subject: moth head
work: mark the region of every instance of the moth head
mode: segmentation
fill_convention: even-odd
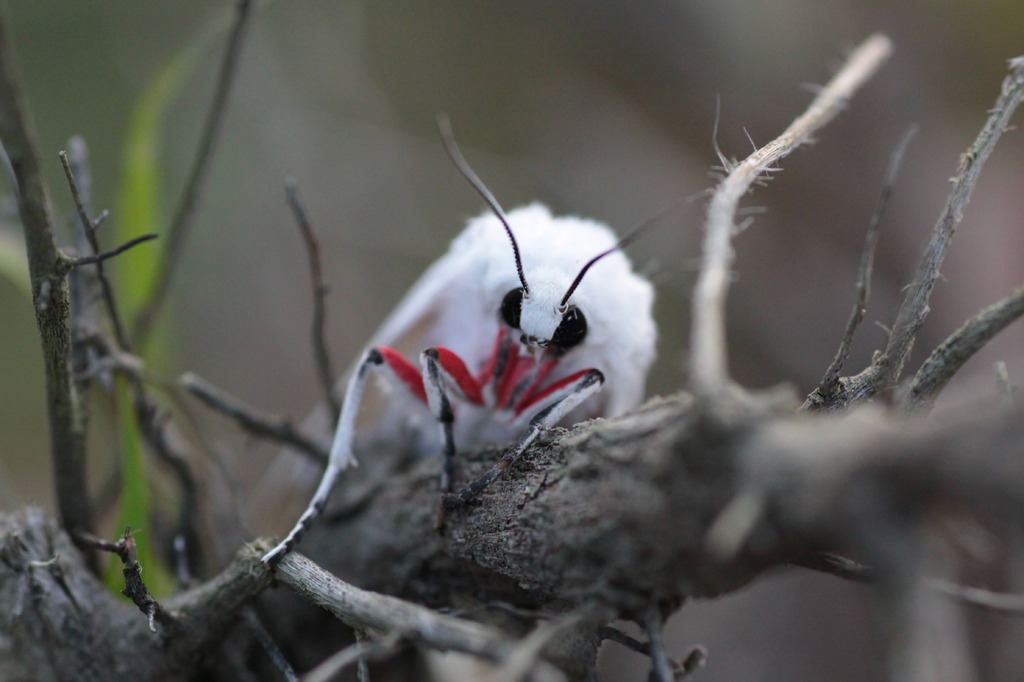
[[[588,332],[587,320],[582,310],[576,306],[562,301],[564,291],[537,281],[528,291],[524,286],[511,289],[504,297],[500,309],[500,315],[506,325],[519,333],[519,342],[528,348],[544,350],[551,353],[562,354],[583,342]]]

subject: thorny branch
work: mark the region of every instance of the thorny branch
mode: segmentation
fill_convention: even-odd
[[[739,202],[756,179],[778,161],[809,140],[812,135],[834,118],[858,88],[871,77],[892,51],[888,37],[877,34],[870,37],[853,52],[838,73],[819,93],[806,111],[789,126],[779,137],[753,153],[734,167],[716,189],[709,205],[706,222],[702,264],[693,295],[693,319],[689,368],[691,383],[699,393],[712,394],[726,386],[729,378],[726,354],[725,325],[725,300],[731,277],[730,269],[733,257],[731,241],[735,228],[735,217]]]
[[[838,387],[832,394],[826,395],[817,390],[807,398],[804,408],[814,410],[843,410],[863,402],[896,383],[918,332],[928,313],[930,295],[955,232],[980,172],[1024,95],[1024,56],[1010,61],[1011,72],[1003,82],[1000,94],[978,137],[962,157],[952,190],[919,263],[914,278],[908,286],[884,351],[877,354],[871,365],[857,375],[840,379]]]
[[[847,358],[856,332],[863,319],[870,290],[874,257],[880,232],[881,219],[896,181],[906,151],[917,132],[917,126],[912,126],[903,136],[892,155],[882,186],[881,192],[867,230],[858,271],[857,290],[857,298],[850,315],[840,345],[832,362],[823,376],[817,391],[824,395],[830,395],[836,390],[842,369]]]

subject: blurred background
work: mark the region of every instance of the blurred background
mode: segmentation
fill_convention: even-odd
[[[803,396],[815,386],[836,348],[852,303],[863,237],[891,153],[908,125],[920,125],[884,219],[868,312],[847,367],[859,371],[881,343],[928,234],[938,216],[959,158],[981,127],[1011,58],[1024,52],[1024,4],[1016,0],[854,0],[710,1],[553,0],[389,1],[295,0],[262,4],[251,23],[218,148],[159,334],[168,350],[153,371],[170,380],[190,370],[264,410],[301,418],[319,399],[308,333],[312,308],[305,253],[284,199],[284,179],[294,177],[321,237],[329,297],[329,340],[336,369],[347,365],[401,295],[483,205],[445,158],[434,127],[436,112],[448,111],[466,156],[506,208],[535,200],[627,230],[667,206],[712,186],[718,176],[714,132],[723,155],[738,159],[773,138],[800,112],[850,48],[877,30],[894,39],[895,55],[838,118],[745,201],[752,222],[736,243],[735,280],[729,299],[730,362],[735,378],[750,388],[787,383]],[[57,157],[70,135],[83,135],[90,149],[95,207],[115,208],[131,111],[141,94],[176,53],[226,24],[232,3],[191,0],[148,4],[121,0],[10,2],[13,31],[59,216],[69,216],[72,207]],[[710,650],[701,680],[880,680],[884,671],[865,590],[829,578],[791,572],[765,578],[737,595],[685,607],[672,621],[673,656],[699,642]],[[1010,131],[987,164],[945,266],[909,370],[962,321],[1024,281],[1024,149],[1019,131]],[[0,277],[0,504],[6,510],[34,503],[52,509],[41,361],[31,306],[21,283]],[[683,387],[691,288],[696,275],[704,202],[697,199],[630,249],[630,256],[658,285],[659,360],[649,385],[652,396]],[[224,33],[209,40],[166,111],[160,151],[166,217],[180,195],[217,73]],[[993,362],[1004,360],[1016,385],[1024,378],[1024,326],[1017,323],[973,359],[949,389],[940,410],[994,391]],[[1002,622],[975,643],[981,679],[1021,679],[1024,664],[999,655],[1020,646],[1020,627]],[[608,645],[603,655],[603,680],[644,680],[641,658]],[[21,234],[7,203],[0,236],[8,244]],[[105,436],[94,434],[100,480]],[[114,274],[131,266],[129,253],[109,266]],[[256,516],[253,533],[280,531]],[[265,461],[245,460],[243,468],[262,469]]]

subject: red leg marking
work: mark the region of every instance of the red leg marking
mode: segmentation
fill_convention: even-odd
[[[414,396],[426,405],[427,399],[420,369],[395,350],[385,347],[379,347],[378,349],[387,364],[399,380],[410,392]]]
[[[437,347],[438,361],[441,366],[453,379],[466,400],[478,405],[484,404],[480,385],[470,372],[461,358],[453,352],[443,347]]]
[[[519,380],[532,364],[528,358],[521,358],[516,347],[512,347],[506,365],[502,374],[496,378],[497,382],[495,394],[496,398],[496,407],[500,409],[506,407],[509,400]]]
[[[501,326],[495,339],[495,343],[491,354],[487,362],[481,369],[476,378],[477,382],[480,386],[486,385],[492,381],[497,366],[498,358],[507,331]]]
[[[529,393],[516,405],[515,412],[517,416],[529,409],[561,389],[577,381],[583,376],[592,371],[592,369],[584,369],[551,384],[539,392]],[[554,362],[550,366],[541,371],[544,376],[553,368]]]

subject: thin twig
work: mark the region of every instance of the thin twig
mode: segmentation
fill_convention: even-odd
[[[871,365],[859,374],[842,380],[842,386],[827,400],[820,400],[815,408],[835,410],[847,408],[867,400],[882,390],[896,384],[916,336],[929,311],[930,295],[951,242],[982,167],[1008,125],[1009,120],[1024,96],[1024,56],[1010,61],[1011,72],[1003,81],[1000,95],[978,136],[961,159],[952,190],[919,263],[913,280],[906,288],[906,294],[893,324],[885,350],[877,354]]]
[[[904,412],[923,413],[929,411],[940,393],[968,359],[983,347],[999,332],[1024,314],[1024,286],[1020,286],[1005,298],[981,311],[940,344],[924,362],[914,377],[908,390],[900,404]]]
[[[114,252],[105,253],[101,250],[96,232],[96,223],[87,210],[78,182],[67,151],[60,151],[59,156],[77,212],[78,220],[86,240],[92,252],[91,261],[87,260],[88,256],[74,259],[74,265],[84,265],[91,262],[96,264],[96,275],[118,345],[124,350],[130,350],[109,280],[105,275],[104,261],[143,241],[153,238],[157,235],[144,235],[145,239],[139,238],[124,245]],[[80,143],[76,155],[80,158],[84,157],[84,143]]]
[[[828,396],[835,392],[844,363],[848,357],[854,336],[865,314],[867,301],[869,296],[874,257],[880,232],[881,219],[895,184],[906,151],[918,130],[918,125],[913,125],[906,131],[892,154],[877,202],[867,230],[858,272],[857,291],[857,299],[849,317],[839,349],[817,388],[818,393]]]
[[[66,261],[69,267],[77,267],[91,264],[95,264],[99,267],[103,262],[119,255],[137,245],[157,238],[158,235],[151,233],[136,237],[113,249],[91,255],[69,258]],[[120,346],[126,350],[130,350],[130,348],[123,345],[120,338],[118,342]],[[122,339],[127,343],[127,338]],[[123,330],[120,333],[123,338]],[[102,281],[106,281],[105,276]],[[110,305],[113,305],[112,300]]]
[[[717,188],[708,209],[703,250],[703,263],[695,288],[693,302],[693,330],[691,335],[690,376],[696,389],[706,393],[716,392],[726,385],[729,379],[726,355],[725,326],[725,300],[731,277],[730,267],[733,259],[731,241],[735,228],[735,218],[739,202],[756,180],[779,160],[810,139],[811,135],[830,121],[859,87],[871,77],[892,50],[888,37],[875,33],[854,51],[836,76],[822,89],[805,113],[797,119],[776,139],[759,149],[733,168]]]
[[[268,438],[293,447],[307,455],[320,464],[326,464],[328,457],[328,451],[313,440],[299,433],[289,421],[280,417],[261,414],[241,401],[209,383],[194,373],[186,373],[178,380],[182,385],[210,407],[233,419],[245,430],[259,437]]]
[[[236,17],[229,36],[214,90],[213,98],[198,145],[195,157],[178,207],[167,231],[163,254],[153,288],[135,323],[133,338],[141,346],[152,330],[156,318],[162,307],[176,271],[181,251],[192,226],[195,212],[207,174],[227,107],[227,102],[235,77],[244,35],[253,4],[251,0],[236,0]]]
[[[707,657],[707,649],[700,645],[694,645],[680,661],[669,660],[674,680],[681,679],[705,664]],[[597,629],[597,636],[602,640],[613,641],[635,652],[649,657],[651,653],[651,648],[649,644],[636,639],[615,627],[609,626],[602,626]]]
[[[287,200],[303,238],[306,249],[312,283],[314,309],[312,325],[312,339],[318,375],[324,396],[332,415],[332,424],[337,422],[341,407],[341,402],[335,389],[335,376],[332,368],[325,335],[326,310],[325,299],[330,288],[324,282],[322,272],[319,239],[308,217],[308,213],[299,195],[297,183],[294,179],[287,179],[286,184],[286,192]]]
[[[286,682],[299,682],[299,678],[276,642],[261,621],[254,608],[249,605],[241,609],[242,621],[270,660],[275,669],[279,672]]]

